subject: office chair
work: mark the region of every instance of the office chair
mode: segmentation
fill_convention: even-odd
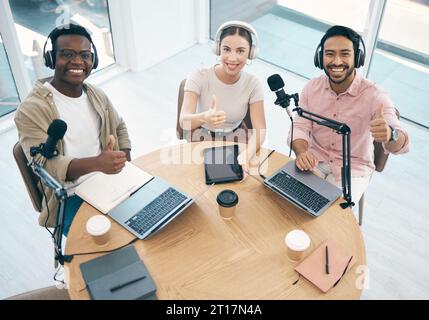
[[[182,128],[180,125],[180,120],[179,122],[184,96],[184,88],[186,81],[186,79],[183,79],[180,83],[179,87],[178,98],[177,113],[176,130],[176,134],[178,139],[184,139],[184,133]]]
[[[5,300],[70,300],[70,298],[67,289],[59,289],[55,286],[46,287],[26,292],[6,298]]]
[[[180,125],[180,120],[179,122],[184,96],[184,87],[187,79],[183,79],[180,83],[179,87],[178,98],[177,113],[176,130],[176,134],[178,139],[185,139],[184,136],[184,132],[181,126]],[[243,120],[246,125],[248,129],[253,129],[250,116],[250,111],[248,110],[247,114]]]
[[[389,154],[385,154],[383,148],[382,143],[374,141],[374,161],[375,169],[377,172],[381,172],[384,170]],[[365,194],[362,194],[362,195],[359,201],[359,225],[362,226],[363,220],[364,202],[364,198]],[[395,108],[395,112],[398,119],[400,119],[400,115],[399,111]]]
[[[22,148],[18,141],[13,148],[13,154],[19,170],[23,179],[28,193],[32,202],[34,208],[37,212],[41,212],[42,206],[42,201],[43,197],[41,192],[37,186],[40,180],[33,172],[31,168],[27,165],[28,161]]]
[[[34,208],[37,212],[41,212],[42,208],[43,195],[37,186],[41,179],[36,175],[34,173],[31,168],[27,165],[28,161],[22,148],[18,141],[13,148],[13,155],[17,164],[18,168],[20,172]],[[58,266],[58,261],[54,259],[54,265],[56,269]],[[56,253],[54,246],[54,258]]]
[[[37,185],[41,179],[36,175],[35,175],[31,168],[27,165],[28,161],[22,148],[18,141],[13,148],[13,155],[17,164],[18,168],[20,172],[34,208],[37,212],[41,212],[42,208],[42,204],[43,196]],[[58,261],[54,259],[54,265],[56,269],[58,265]],[[54,258],[55,256],[55,247],[54,249]]]

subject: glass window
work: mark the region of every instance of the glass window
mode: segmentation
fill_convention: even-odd
[[[47,76],[52,75],[53,71],[45,67],[43,63],[42,54],[43,47],[47,36],[54,27],[72,22],[79,24],[85,27],[91,34],[92,39],[96,46],[99,57],[99,70],[115,62],[109,16],[107,0],[9,0],[9,2],[23,55],[24,55],[25,65],[29,72],[32,83],[36,80]],[[50,45],[46,48],[50,49]]]
[[[253,0],[251,9],[247,0],[232,0],[228,1],[216,0],[211,0],[210,20],[211,24],[211,38],[213,39],[216,31],[220,24],[228,20],[238,19],[250,22],[258,32],[260,40],[260,53],[259,58],[306,78],[310,78],[320,75],[320,71],[314,67],[313,62],[315,49],[324,33],[330,26],[337,24],[346,25],[361,33],[364,28],[370,0],[324,0],[322,6],[320,0],[279,0],[275,1],[269,0]]]
[[[14,80],[9,64],[8,59],[3,43],[2,39],[0,34],[0,117],[15,110],[19,103],[19,99]]]
[[[389,0],[386,4],[376,48],[369,71],[369,78],[376,81],[383,88],[388,91],[395,105],[400,112],[401,116],[429,128],[429,112],[427,108],[427,101],[429,101],[429,43],[427,33],[429,29],[429,0]]]

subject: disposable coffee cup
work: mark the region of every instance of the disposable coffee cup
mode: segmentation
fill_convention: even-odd
[[[288,257],[294,261],[298,261],[302,259],[306,250],[310,247],[311,241],[309,236],[304,231],[300,230],[292,230],[286,235],[285,239],[285,243],[288,249]]]
[[[92,238],[97,245],[106,245],[109,240],[110,236],[109,231],[111,227],[111,223],[109,219],[103,215],[94,215],[96,216],[93,216],[87,221],[86,225],[86,229],[88,233],[92,236]]]
[[[236,206],[239,200],[238,196],[234,191],[226,189],[226,190],[221,191],[218,195],[216,200],[219,206],[219,213],[222,218],[228,220],[232,219],[235,213]]]

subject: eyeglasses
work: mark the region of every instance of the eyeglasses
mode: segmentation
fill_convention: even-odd
[[[58,51],[61,57],[67,60],[71,60],[75,58],[78,54],[82,60],[85,61],[92,61],[93,59],[93,53],[90,51],[82,51],[78,53],[76,51],[69,49],[60,49]]]

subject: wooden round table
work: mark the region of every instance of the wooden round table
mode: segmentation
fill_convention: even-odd
[[[345,200],[339,199],[320,217],[314,218],[300,210],[261,184],[261,178],[248,176],[244,181],[212,186],[190,207],[157,233],[148,239],[135,242],[135,248],[147,267],[156,284],[158,299],[360,299],[363,279],[362,268],[366,263],[364,243],[360,229],[351,210],[344,210],[338,205]],[[310,236],[312,243],[310,252],[326,239],[332,239],[356,258],[357,262],[335,287],[324,293],[303,277],[293,286],[299,275],[293,268],[299,263],[288,260],[284,237],[292,229],[302,229]],[[138,158],[132,162],[153,175],[161,177],[193,197],[206,187],[204,177],[202,150],[214,144],[210,142],[177,145],[161,149]],[[88,219],[99,212],[85,202],[78,212],[70,229],[65,250],[67,254],[115,249],[131,241],[135,237],[112,219],[112,238],[105,247],[96,246],[84,227]],[[103,254],[76,255],[71,262],[64,265],[71,299],[90,299],[78,265]],[[225,188],[234,190],[239,195],[239,202],[234,218],[228,222],[219,216],[216,195]],[[262,166],[267,175],[284,165],[290,158],[275,151]],[[256,173],[257,164],[267,156],[268,150],[262,149],[259,155],[253,158],[251,172]]]

